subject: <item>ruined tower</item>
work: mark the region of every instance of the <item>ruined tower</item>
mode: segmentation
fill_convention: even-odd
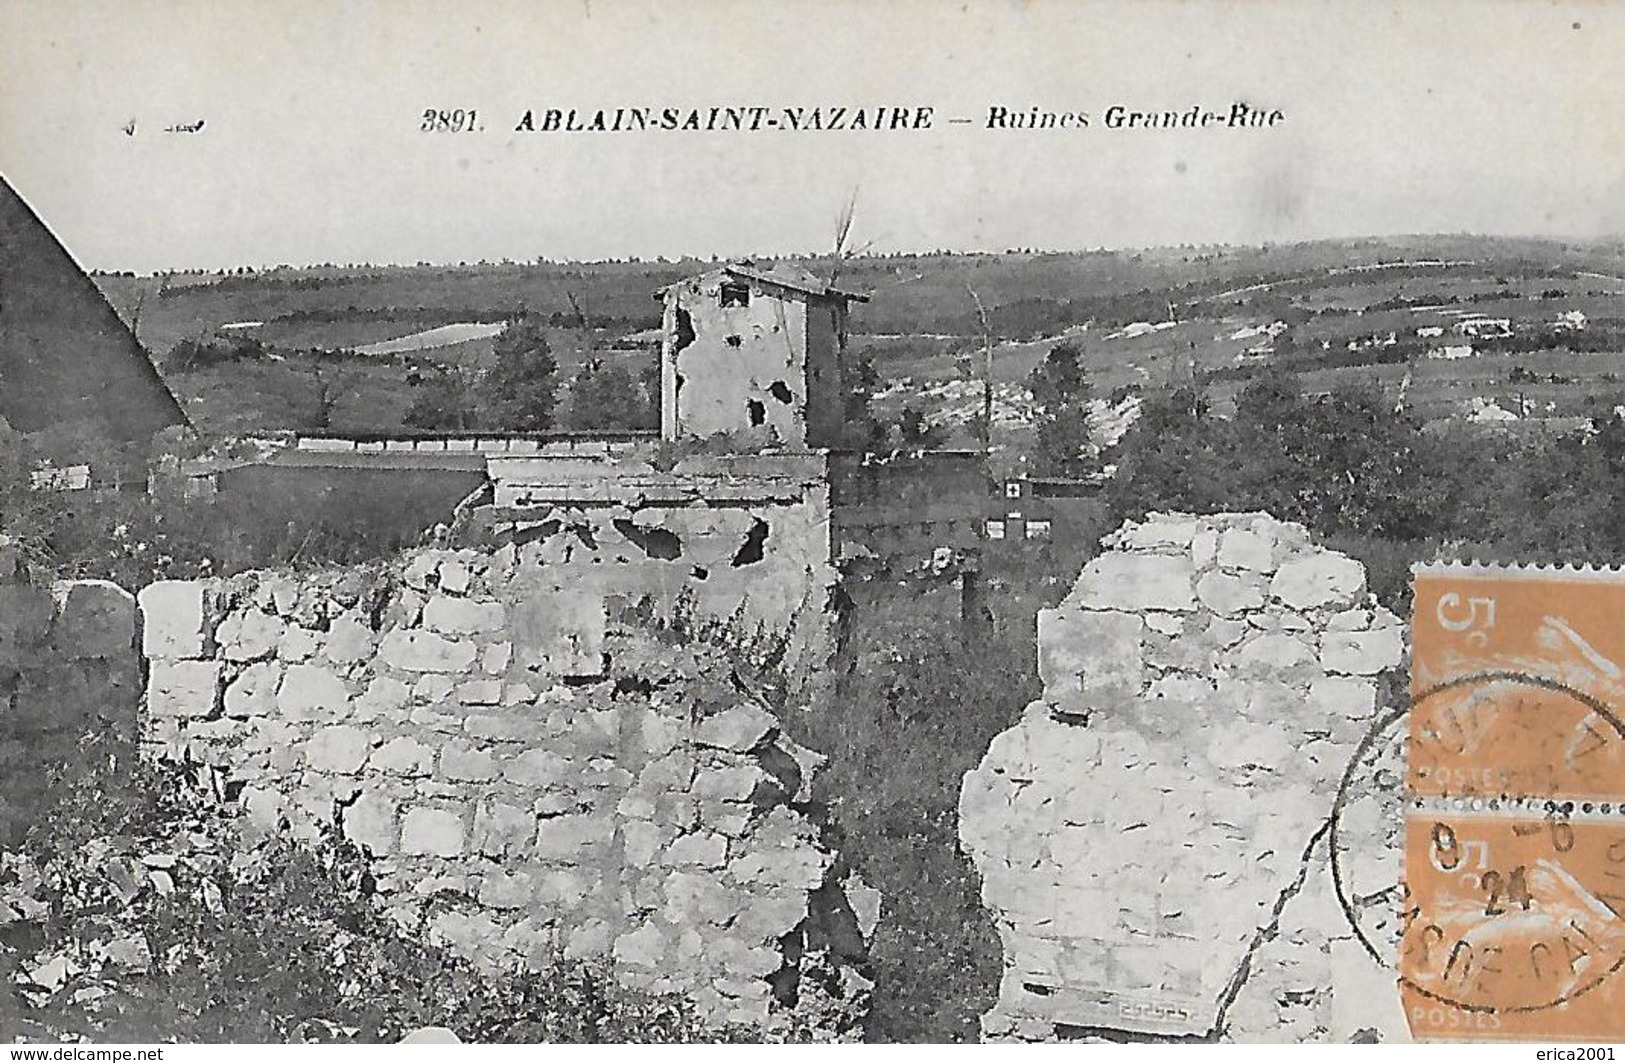
[[[668,441],[734,432],[766,434],[786,450],[832,447],[839,443],[843,421],[842,350],[850,303],[867,301],[868,297],[835,289],[806,271],[784,265],[766,271],[747,264],[730,264],[661,289],[656,296],[664,301],[662,356],[662,434]]]

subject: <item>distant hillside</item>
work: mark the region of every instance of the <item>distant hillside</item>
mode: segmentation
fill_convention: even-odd
[[[1434,305],[1511,317],[1527,332],[1561,309],[1577,310],[1602,323],[1625,315],[1625,245],[1448,235],[1329,241],[1265,247],[1191,247],[1071,253],[933,254],[799,260],[802,266],[873,296],[852,319],[852,356],[871,359],[881,377],[927,383],[981,378],[983,336],[975,300],[984,306],[995,343],[994,378],[1019,385],[1056,341],[1080,342],[1099,393],[1205,379],[1226,393],[1259,368],[1280,360],[1333,382],[1354,374],[1398,384],[1405,359],[1418,351],[1415,329],[1450,321]],[[337,401],[334,426],[388,429],[411,398],[404,384],[408,361],[477,366],[489,358],[489,333],[521,307],[552,321],[550,336],[566,380],[584,358],[638,345],[644,354],[613,354],[641,365],[660,319],[655,289],[710,265],[690,262],[530,263],[397,267],[322,267],[237,273],[98,277],[109,298],[160,356],[181,339],[251,336],[282,362],[274,366],[225,366],[170,381],[202,428],[307,426],[322,387]],[[1452,369],[1447,413],[1469,397],[1503,394],[1514,366],[1478,360]],[[1625,369],[1612,354],[1557,373],[1578,383],[1550,385],[1572,391]],[[1391,331],[1406,341],[1395,348],[1371,348],[1371,337]],[[1563,393],[1542,400],[1572,407]],[[321,352],[352,352],[329,363]]]

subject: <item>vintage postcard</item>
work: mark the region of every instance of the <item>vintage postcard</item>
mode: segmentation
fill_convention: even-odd
[[[473,0],[0,1],[0,1042],[130,1044],[132,1063],[197,1044],[663,1042],[1528,1043],[1541,1059],[1612,1059],[1625,945],[1625,231],[1625,6],[1600,1],[1114,0]]]

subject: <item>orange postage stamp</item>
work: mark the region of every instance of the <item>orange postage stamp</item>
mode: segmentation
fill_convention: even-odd
[[[1625,1040],[1625,753],[1625,571],[1438,566],[1416,571],[1405,813],[1404,868],[1399,955],[1401,993],[1413,1036],[1426,1040]]]

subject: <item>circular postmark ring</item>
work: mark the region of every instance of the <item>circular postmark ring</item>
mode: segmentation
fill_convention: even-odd
[[[1341,857],[1340,836],[1358,773],[1380,744],[1391,740],[1390,730],[1410,716],[1413,708],[1436,696],[1468,686],[1505,682],[1535,687],[1567,697],[1608,723],[1618,737],[1625,739],[1625,722],[1605,703],[1591,695],[1560,682],[1542,676],[1497,669],[1461,676],[1439,684],[1406,703],[1382,713],[1375,719],[1349,758],[1334,798],[1328,833],[1331,870],[1336,900],[1362,948],[1378,966],[1398,968],[1396,964],[1386,960],[1360,920]],[[1625,967],[1625,948],[1610,966],[1599,974],[1548,1002],[1502,1006],[1458,1000],[1419,984],[1402,971],[1397,971],[1400,983],[1423,997],[1462,1011],[1490,1014],[1512,1014],[1542,1011],[1566,1004],[1597,988]],[[1402,783],[1402,804],[1409,804],[1412,796]],[[1403,897],[1406,888],[1403,878],[1397,885]]]

